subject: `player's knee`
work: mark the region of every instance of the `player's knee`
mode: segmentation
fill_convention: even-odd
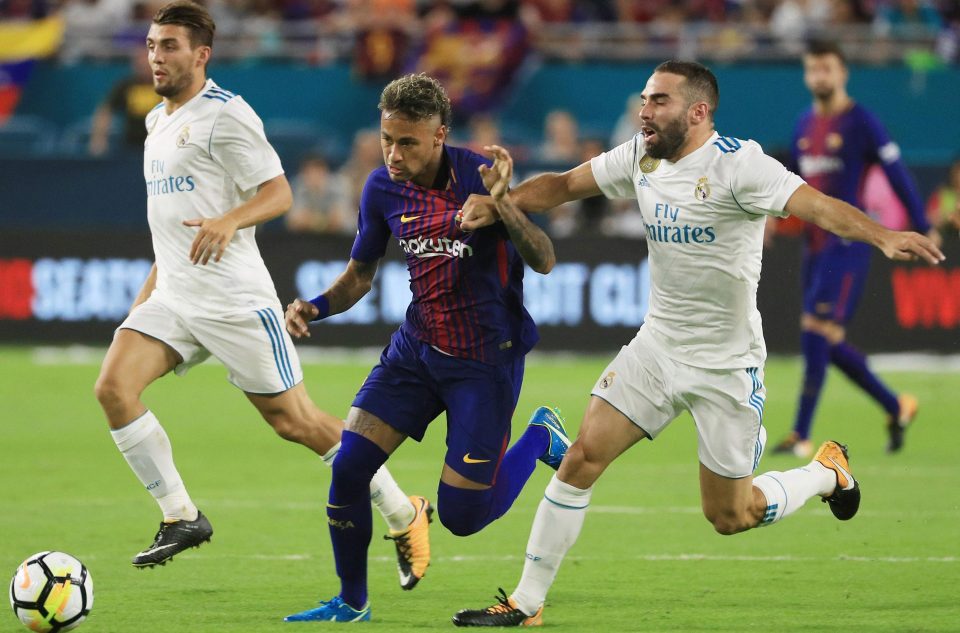
[[[474,490],[454,487],[441,482],[438,492],[437,505],[437,512],[440,522],[453,534],[459,536],[468,536],[480,531],[484,527],[493,519],[493,504],[492,489]]]
[[[336,504],[351,503],[363,497],[369,497],[370,483],[375,473],[386,460],[387,454],[370,441],[351,433],[344,433],[341,448],[332,464],[331,499],[336,498]]]
[[[267,417],[267,421],[278,435],[285,440],[303,444],[307,436],[306,430],[301,422],[291,416],[278,413]]]
[[[125,400],[125,394],[121,382],[111,375],[107,374],[101,374],[95,383],[94,388],[94,393],[96,398],[103,408],[108,410],[118,406]]]
[[[437,511],[440,522],[453,534],[457,536],[469,536],[478,532],[487,524],[486,518],[489,514],[489,508],[469,508],[461,506],[451,509],[451,504],[438,503]]]
[[[751,522],[747,516],[741,513],[724,510],[722,511],[705,512],[705,517],[713,526],[716,532],[722,535],[733,535],[747,530],[755,526],[755,521]]]

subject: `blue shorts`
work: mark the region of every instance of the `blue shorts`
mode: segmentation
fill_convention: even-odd
[[[390,343],[358,392],[352,405],[376,416],[392,427],[418,441],[422,440],[428,424],[443,412],[447,411],[446,464],[463,477],[482,484],[492,484],[510,439],[512,417],[519,397],[524,369],[524,358],[500,365],[489,365],[476,361],[449,356],[410,336],[401,329],[394,333]]]
[[[844,325],[852,318],[863,292],[868,273],[872,247],[861,242],[845,243],[838,242],[815,254],[805,253],[802,273],[803,293],[803,312],[820,318]]]

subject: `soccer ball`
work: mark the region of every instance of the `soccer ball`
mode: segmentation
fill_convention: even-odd
[[[68,631],[78,626],[88,615],[93,604],[93,582],[88,570],[79,560],[63,552],[40,552],[29,557],[18,567],[10,585],[10,601],[15,614],[27,628],[38,633]]]

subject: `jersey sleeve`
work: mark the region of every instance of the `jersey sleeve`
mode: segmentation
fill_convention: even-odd
[[[359,206],[358,231],[351,252],[351,259],[363,262],[372,262],[380,259],[384,256],[391,232],[384,215],[384,206],[381,193],[377,196],[377,188],[374,184],[374,176],[372,175],[367,179],[362,192]]]
[[[209,141],[209,152],[212,158],[220,164],[241,190],[248,191],[284,173],[279,157],[266,138],[261,120],[252,109],[239,97],[234,97],[223,106],[214,124]]]
[[[635,167],[638,163],[638,140],[636,136],[628,141],[591,159],[590,165],[594,178],[605,197],[612,199],[636,199],[636,193],[633,181]]]
[[[924,233],[930,230],[930,226],[925,215],[922,201],[918,193],[914,181],[901,158],[900,150],[898,146],[890,137],[880,121],[866,110],[862,110],[863,114],[863,123],[866,129],[866,136],[870,145],[868,149],[872,159],[878,163],[884,171],[891,186],[910,216],[912,226],[917,230]]]
[[[788,214],[784,209],[788,200],[804,182],[802,178],[790,171],[777,160],[765,154],[759,144],[751,141],[744,144],[742,149],[729,156],[738,162],[735,167],[731,184],[732,193],[738,205],[746,212],[759,215],[771,215],[785,218]]]

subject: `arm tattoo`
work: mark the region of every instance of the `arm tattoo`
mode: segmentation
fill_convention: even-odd
[[[498,211],[512,241],[525,262],[538,272],[544,273],[549,271],[555,261],[554,245],[544,231],[530,221],[526,214],[519,210],[508,194],[496,202]]]

